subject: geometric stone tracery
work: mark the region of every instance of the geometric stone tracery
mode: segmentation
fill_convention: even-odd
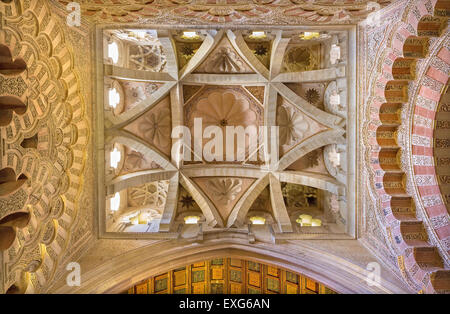
[[[319,180],[327,180],[336,185],[328,191],[342,196],[346,181],[334,174],[330,175],[323,161],[322,151],[308,157],[313,165],[322,159],[321,171],[316,174],[288,170],[278,179],[269,172],[283,170],[310,151],[334,143],[340,143],[344,147],[344,129],[336,124],[346,120],[316,107],[313,103],[325,100],[325,88],[320,86],[321,95],[316,89],[309,88],[299,95],[288,89],[282,82],[311,82],[318,81],[325,86],[338,77],[345,77],[344,72],[338,73],[338,67],[345,67],[345,63],[331,64],[325,55],[335,37],[345,38],[345,32],[322,33],[319,40],[312,40],[311,47],[321,52],[315,56],[314,67],[307,68],[293,67],[289,77],[282,71],[280,62],[295,62],[304,56],[293,54],[275,63],[263,65],[264,60],[257,54],[290,54],[289,45],[278,48],[273,42],[275,32],[265,34],[259,39],[250,32],[234,32],[227,30],[208,32],[201,31],[193,33],[201,40],[188,59],[182,59],[181,68],[169,70],[168,76],[155,67],[145,72],[130,72],[136,65],[127,63],[128,55],[133,54],[117,34],[127,34],[133,38],[140,36],[135,30],[106,30],[104,46],[115,42],[120,49],[117,63],[107,57],[108,49],[104,47],[105,77],[105,83],[120,78],[132,86],[134,81],[141,80],[145,82],[158,81],[166,86],[140,99],[141,103],[123,111],[112,110],[105,104],[105,114],[111,123],[105,122],[106,133],[120,134],[122,145],[126,138],[140,144],[147,146],[157,158],[149,158],[163,167],[152,170],[144,170],[117,177],[108,183],[106,202],[106,217],[115,217],[129,211],[119,205],[119,212],[112,215],[108,214],[114,193],[120,192],[122,205],[122,188],[134,189],[142,183],[169,179],[167,198],[160,219],[154,220],[148,236],[153,232],[176,232],[181,217],[186,216],[185,212],[192,212],[193,202],[198,204],[196,214],[206,221],[202,232],[213,232],[215,227],[241,228],[250,223],[247,218],[260,212],[252,204],[265,186],[269,189],[271,208],[266,215],[277,232],[291,232],[296,222],[295,215],[290,217],[283,202],[281,184],[307,184],[309,175],[318,181],[312,185],[322,189],[329,189]],[[231,126],[254,127],[254,132],[264,125],[280,126],[280,142],[274,150],[280,149],[280,161],[274,170],[263,158],[264,152],[270,150],[266,143],[258,142],[257,148],[251,145],[251,138],[261,140],[261,134],[248,132],[244,144],[246,162],[227,160],[228,138],[225,130]],[[139,33],[156,34],[152,39],[156,45],[163,44],[165,59],[180,58],[179,48],[184,54],[187,40],[182,41],[183,32],[177,31],[169,34],[162,30],[140,30]],[[202,128],[213,126],[219,128],[223,134],[223,157],[216,154],[218,148],[214,145],[211,151],[217,157],[212,160],[198,155],[204,152],[210,141],[205,138],[198,144],[193,137],[195,132],[194,121],[202,118]],[[179,123],[187,126],[192,136],[179,152],[170,149],[175,141],[170,138],[170,130]],[[302,33],[294,31],[285,35],[292,38],[292,47],[310,47],[305,39],[298,39]],[[266,37],[273,41],[271,50],[256,50],[259,41],[263,46],[267,41]],[[345,220],[343,229],[335,228],[315,232],[344,234]],[[330,78],[323,78],[321,73],[314,74],[315,70],[323,70],[330,73]],[[113,147],[115,137],[108,137],[109,143],[106,152]],[[178,77],[182,90],[176,85],[167,85]],[[130,93],[127,85],[122,83],[122,94]],[[337,220],[321,217],[326,225]],[[269,174],[255,173],[268,166]],[[311,70],[311,79],[301,79]],[[255,174],[245,174],[243,165]],[[221,176],[214,168],[221,165]],[[248,160],[253,155],[257,156],[256,162]],[[276,82],[272,83],[267,74],[271,75]],[[343,167],[341,176],[345,176],[346,167]],[[221,78],[230,83],[220,84]],[[172,44],[167,44],[170,37],[173,36]],[[239,143],[235,141],[234,152],[238,147]],[[230,165],[235,165],[234,175]],[[138,148],[135,153],[143,154]],[[341,83],[341,90],[347,87]],[[239,82],[231,82],[231,77]],[[106,162],[106,172],[110,169]],[[341,60],[346,60],[344,53]],[[172,165],[180,157],[180,161]]]

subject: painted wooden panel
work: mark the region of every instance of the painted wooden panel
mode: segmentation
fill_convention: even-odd
[[[267,265],[252,261],[248,261],[239,259],[223,258],[218,258],[207,261],[199,262],[155,276],[144,281],[127,290],[128,294],[149,294],[154,293],[159,294],[163,293],[186,294],[297,294],[334,294],[335,292],[329,288],[314,280],[305,276],[282,269],[272,265]]]

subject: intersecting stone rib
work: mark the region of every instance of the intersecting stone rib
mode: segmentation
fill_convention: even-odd
[[[318,133],[300,143],[291,150],[284,155],[280,160],[276,168],[279,172],[285,169],[294,162],[302,157],[308,153],[314,150],[327,145],[333,144],[339,141],[341,137],[346,131],[339,129],[329,129],[329,130]]]
[[[158,232],[169,232],[176,214],[178,197],[179,189],[179,172],[176,172],[172,177],[169,182],[169,184],[166,201],[160,222]]]
[[[201,210],[206,219],[207,224],[212,227],[216,226],[222,228],[224,225],[223,221],[219,213],[212,202],[209,199],[198,187],[198,186],[183,173],[180,173],[180,182],[185,189],[189,192]]]
[[[115,193],[131,187],[138,186],[151,182],[159,181],[163,180],[167,180],[173,177],[176,171],[170,171],[157,169],[155,170],[148,170],[140,171],[119,176],[112,180],[110,184],[107,188],[107,195],[111,195]]]
[[[114,130],[107,134],[109,143],[113,143],[115,142],[123,144],[136,151],[142,153],[142,154],[156,163],[164,170],[173,171],[178,170],[165,156],[149,146],[140,138],[129,133],[121,130]],[[113,137],[109,141],[109,136]]]
[[[155,106],[169,94],[172,87],[176,85],[176,82],[166,82],[164,85],[148,97],[144,99],[131,109],[117,116],[114,116],[111,111],[107,111],[104,116],[108,119],[105,122],[105,127],[108,128],[114,127],[115,128],[121,128],[132,122],[134,120],[141,116],[141,115]]]
[[[179,78],[182,80],[193,71],[206,59],[209,54],[216,46],[220,41],[225,31],[221,30],[214,37],[208,33],[202,44],[198,50],[188,63],[184,68],[180,70]]]
[[[238,85],[236,84],[242,85],[252,83],[267,83],[267,80],[259,74],[212,74],[195,73],[184,76],[182,80],[183,83],[211,84],[212,82],[216,85],[224,85],[231,84]]]
[[[178,64],[176,54],[176,49],[175,47],[169,31],[167,30],[158,30],[157,33],[158,39],[162,47],[167,60],[166,63],[167,72],[176,80],[178,79]]]
[[[280,74],[282,68],[285,52],[290,41],[292,37],[283,37],[283,31],[278,31],[275,39],[272,45],[272,52],[270,66],[270,76],[271,80]]]
[[[239,177],[254,178],[258,179],[264,176],[266,174],[257,168],[245,168],[241,166],[239,167],[227,165],[219,166],[217,165],[205,167],[206,166],[199,166],[188,166],[183,168],[183,173],[189,177]]]
[[[151,82],[172,81],[176,81],[176,79],[172,77],[169,73],[161,72],[154,72],[142,70],[137,70],[116,66],[108,64],[104,64],[104,75],[107,76],[118,79],[125,80]]]
[[[289,82],[296,83],[319,82],[324,82],[334,80],[338,78],[342,78],[346,76],[345,70],[345,66],[338,66],[340,67],[301,72],[288,72],[279,74],[271,80],[274,82]]]
[[[325,175],[315,173],[311,173],[299,171],[285,171],[279,173],[279,179],[281,182],[285,182],[294,184],[298,184],[308,186],[327,191],[333,194],[340,195],[345,194],[345,186],[337,181],[335,178]]]
[[[273,173],[269,174],[270,190],[270,196],[273,214],[281,232],[293,232],[293,229],[284,201],[280,181]]]
[[[171,118],[172,126],[172,130],[179,126],[183,126],[183,102],[181,88],[182,90],[181,84],[177,84],[177,85],[173,87],[170,91]],[[171,152],[171,159],[173,164],[179,169],[181,166],[182,161],[181,154],[181,150],[173,153],[173,149]],[[174,147],[176,140],[172,139],[172,148]]]
[[[233,46],[240,55],[250,66],[255,72],[263,77],[268,80],[270,76],[269,71],[258,59],[253,53],[248,46],[244,40],[242,35],[242,31],[237,31],[233,32],[230,30],[228,30],[227,34],[230,41]]]
[[[270,83],[276,89],[279,94],[287,100],[294,105],[300,110],[311,118],[322,124],[331,128],[340,128],[339,125],[344,119],[336,115],[331,114],[319,109],[313,105],[309,103],[304,99],[295,93],[285,85],[281,83]]]
[[[240,227],[244,225],[248,211],[256,199],[261,193],[264,189],[269,183],[269,174],[266,175],[256,180],[242,196],[236,204],[229,216],[227,222],[227,228],[234,226]]]

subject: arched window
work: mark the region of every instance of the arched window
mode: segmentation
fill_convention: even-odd
[[[117,64],[119,60],[119,48],[116,42],[115,43],[114,41],[109,44],[108,45],[108,57],[112,60],[114,64]]]

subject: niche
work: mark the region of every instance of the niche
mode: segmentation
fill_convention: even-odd
[[[22,272],[19,279],[6,290],[6,294],[25,294],[26,291],[28,287],[29,277],[26,273]]]
[[[13,116],[13,110],[17,115],[22,115],[26,112],[27,108],[26,104],[20,99],[14,96],[6,95],[0,95],[0,126],[4,126],[8,125],[11,121]],[[22,58],[18,58],[13,61],[10,50],[7,46],[0,44],[0,74],[7,76],[10,75],[16,75],[21,73],[27,68],[26,64]]]
[[[8,125],[11,121],[13,116],[13,110],[16,114],[20,115],[22,115],[26,112],[27,106],[21,100],[13,96],[0,96],[0,126],[4,126]]]
[[[13,61],[12,58],[10,50],[7,46],[0,44],[0,74],[7,75],[12,75],[19,74],[24,71],[27,67],[25,62],[22,58],[18,58]],[[2,3],[6,1],[2,0]]]
[[[38,141],[38,135],[36,134],[33,136],[28,138],[24,138],[24,139],[21,144],[22,147],[25,148],[32,148],[37,149]]]
[[[17,190],[26,182],[28,178],[23,174],[21,174],[16,180],[16,175],[13,169],[9,168],[5,168],[1,170],[0,171],[0,197],[3,197],[8,195],[11,194]]]
[[[23,228],[27,226],[30,220],[30,214],[27,212],[17,212],[6,216],[0,220],[0,251],[8,249],[13,243],[15,239],[16,235],[16,228]]]

